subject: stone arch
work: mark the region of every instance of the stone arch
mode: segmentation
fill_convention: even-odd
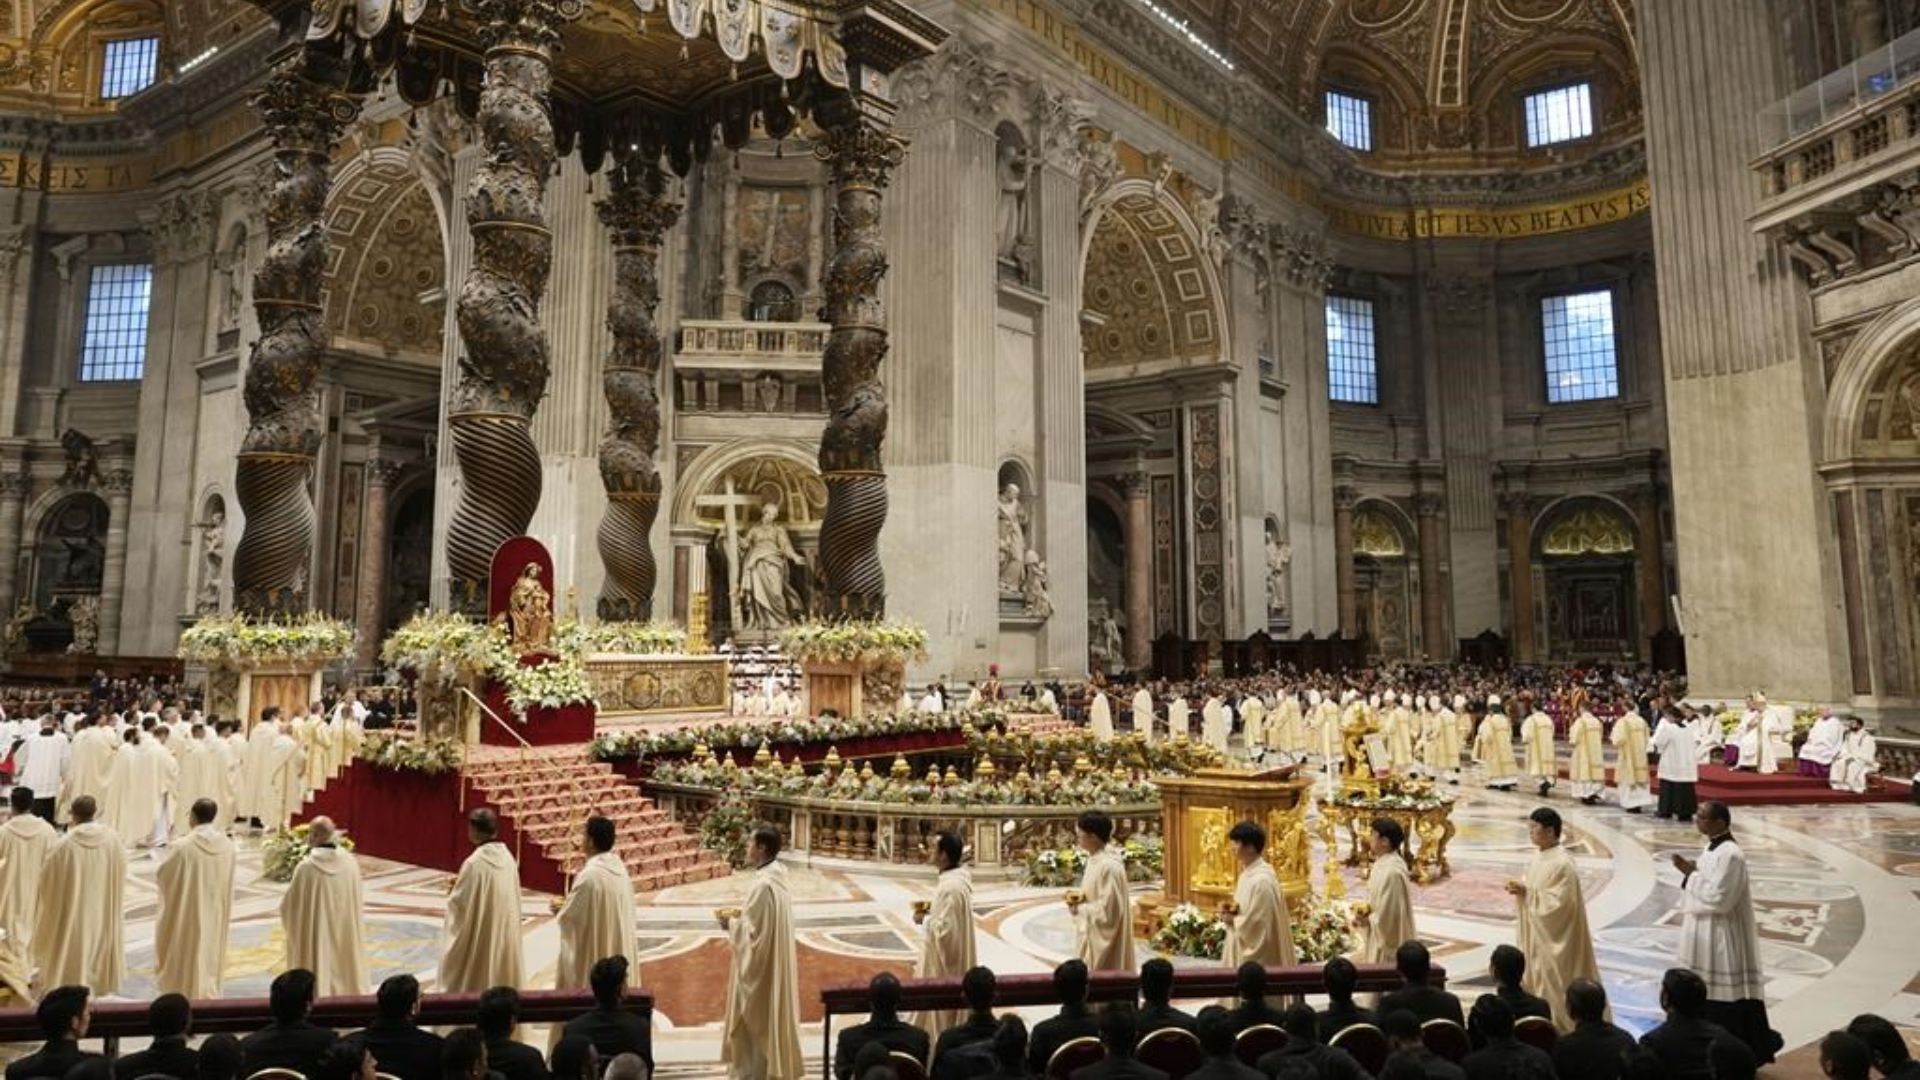
[[[110,521],[110,508],[101,496],[89,490],[68,490],[47,504],[33,524],[34,543],[29,593],[37,610],[47,614],[83,596],[99,596],[104,580],[107,533]]]
[[[704,450],[677,478],[674,487],[672,522],[676,527],[701,523],[697,498],[723,486],[726,474],[758,459],[778,461],[818,480],[816,453],[809,447],[798,443],[757,440],[739,440]],[[805,523],[817,526],[819,518],[813,517]],[[824,508],[824,493],[822,489],[820,506]]]
[[[1083,351],[1089,372],[1131,373],[1209,363],[1230,355],[1223,294],[1213,263],[1200,239],[1202,231],[1184,206],[1161,186],[1136,178],[1119,182],[1096,208],[1082,244],[1083,306],[1091,318],[1083,330]]]
[[[1356,631],[1374,655],[1387,659],[1409,659],[1421,654],[1420,625],[1415,613],[1419,592],[1416,526],[1402,508],[1387,498],[1373,497],[1357,501],[1352,514]]]
[[[1638,626],[1640,607],[1639,559],[1660,555],[1639,552],[1634,511],[1605,493],[1578,493],[1557,498],[1534,517],[1531,566],[1545,610],[1546,659],[1555,660],[1599,660],[1638,656],[1642,636]]]
[[[1823,426],[1823,463],[1835,464],[1859,457],[1920,457],[1920,297],[1895,306],[1860,332],[1845,350],[1831,380]]]
[[[325,217],[330,243],[325,292],[326,321],[336,347],[411,353],[438,363],[443,348],[448,287],[444,218],[436,193],[402,149],[380,146],[357,156],[340,174],[329,195]]]

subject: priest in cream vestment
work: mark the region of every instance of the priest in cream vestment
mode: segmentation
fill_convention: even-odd
[[[916,905],[914,920],[923,928],[922,948],[915,974],[920,977],[948,977],[958,979],[976,965],[976,940],[970,872],[962,866],[963,846],[957,833],[943,831],[936,836],[932,859],[938,875],[933,896],[923,909]],[[935,1010],[916,1015],[913,1022],[936,1039],[940,1033],[966,1019],[963,1010]]]
[[[719,911],[722,929],[729,934],[732,949],[731,974],[722,1034],[721,1058],[733,1080],[798,1080],[805,1072],[799,1032],[798,974],[791,892],[785,867],[777,861],[782,839],[776,831],[764,827],[754,831],[748,855],[757,866],[741,909]]]
[[[1228,837],[1242,866],[1237,879],[1232,912],[1229,917],[1224,959],[1227,966],[1236,968],[1245,961],[1254,960],[1265,966],[1294,964],[1296,955],[1283,889],[1274,868],[1264,855],[1268,837],[1263,829],[1252,821],[1242,821],[1233,827]]]
[[[1486,785],[1490,788],[1511,790],[1517,783],[1518,769],[1513,751],[1511,721],[1501,707],[1498,697],[1490,697],[1484,719],[1479,723],[1473,746],[1473,758],[1483,766]]]
[[[628,868],[615,851],[615,825],[609,818],[590,816],[585,827],[586,850],[593,853],[583,865],[557,917],[561,941],[555,989],[574,990],[589,988],[592,967],[600,960],[619,955],[633,962],[637,956],[634,889]],[[637,985],[637,971],[631,985]]]
[[[447,942],[439,967],[439,987],[443,992],[476,993],[498,986],[520,987],[522,980],[522,952],[519,871],[512,854],[497,838],[499,824],[493,811],[479,807],[468,816],[469,839],[477,846],[463,864],[447,901],[445,920]]]
[[[1587,709],[1582,695],[1576,694],[1575,715],[1568,729],[1568,740],[1570,747],[1569,774],[1574,796],[1589,805],[1597,805],[1604,789],[1606,776],[1604,728],[1600,720]]]
[[[39,904],[31,945],[39,970],[37,985],[42,989],[81,984],[97,995],[117,994],[124,973],[123,898],[128,862],[121,838],[107,826],[95,821],[96,805],[92,797],[82,796],[71,804],[72,827],[51,847],[41,879],[42,898],[54,901]]]
[[[1238,705],[1242,722],[1243,744],[1250,757],[1260,749],[1268,746],[1268,722],[1269,710],[1264,700],[1257,694],[1247,694],[1240,699]]]
[[[309,823],[309,852],[296,869],[280,908],[285,932],[288,968],[302,968],[315,973],[318,996],[360,995],[368,992],[367,967],[362,931],[364,915],[360,874],[355,856],[335,845],[336,830],[330,818],[321,816]]]
[[[247,736],[239,761],[237,785],[237,814],[241,819],[269,821],[278,816],[277,801],[273,795],[281,711],[278,706],[268,706]]]
[[[1111,741],[1114,736],[1110,701],[1105,693],[1101,691],[1095,693],[1090,709],[1089,729],[1096,739],[1103,742]]]
[[[1614,777],[1619,805],[1630,813],[1638,813],[1646,806],[1654,804],[1655,800],[1650,791],[1650,773],[1648,756],[1650,736],[1646,720],[1636,711],[1630,710],[1616,720],[1609,741],[1617,749]]]
[[[97,724],[77,730],[71,742],[69,765],[60,797],[61,821],[67,821],[67,809],[77,799],[84,796],[94,798],[97,809],[106,793],[113,760],[121,745],[121,738],[103,716]]]
[[[1403,855],[1405,836],[1403,828],[1392,819],[1380,818],[1373,822],[1369,835],[1369,842],[1374,856],[1368,879],[1368,906],[1360,921],[1366,930],[1365,943],[1359,958],[1362,962],[1393,964],[1398,947],[1407,941],[1418,939],[1411,896],[1411,877]]]
[[[31,943],[38,911],[42,876],[47,858],[59,836],[51,824],[31,812],[36,792],[17,785],[10,793],[12,816],[0,830],[0,986],[11,990],[23,1001],[31,999],[31,977],[33,966]]]
[[[1506,888],[1517,898],[1517,944],[1527,960],[1523,986],[1528,991],[1546,1000],[1552,1008],[1554,1023],[1564,1034],[1575,1026],[1566,1006],[1566,987],[1579,978],[1601,981],[1586,915],[1582,889],[1574,862],[1561,843],[1562,823],[1557,811],[1544,807],[1534,811],[1529,821],[1530,839],[1538,849],[1529,864],[1524,882],[1510,882]]]
[[[190,808],[202,799],[213,801],[227,820],[232,820],[234,808],[229,796],[230,775],[225,743],[209,735],[204,723],[195,723],[186,737],[180,739],[179,775],[175,788],[174,829],[183,835],[193,827],[190,819]]]
[[[130,729],[121,749],[114,757],[104,804],[106,822],[129,846],[158,846],[165,843],[170,822],[165,813],[166,803],[177,778],[178,765],[157,740],[146,737],[136,729]]]
[[[1170,702],[1167,710],[1168,724],[1168,734],[1170,739],[1186,738],[1190,741],[1192,736],[1189,703],[1183,695],[1177,695]]]
[[[179,993],[191,999],[219,997],[228,943],[234,883],[235,849],[225,832],[215,823],[219,811],[212,799],[199,799],[189,809],[191,829],[162,862],[156,873],[160,909],[155,936],[156,966],[155,989],[157,993]]]
[[[1538,793],[1544,797],[1557,782],[1557,762],[1554,744],[1554,725],[1551,717],[1535,708],[1521,721],[1518,732],[1523,751],[1524,772],[1537,786]],[[1530,704],[1523,699],[1523,707]]]
[[[1076,954],[1091,971],[1136,971],[1131,897],[1123,858],[1110,842],[1113,828],[1111,818],[1097,810],[1082,813],[1076,827],[1081,848],[1088,853],[1080,889],[1068,895],[1068,903],[1076,924]]]
[[[1133,696],[1131,721],[1134,734],[1140,736],[1144,742],[1151,743],[1154,739],[1155,714],[1152,693],[1143,687]]]

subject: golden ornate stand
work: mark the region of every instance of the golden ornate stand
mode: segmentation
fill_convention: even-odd
[[[1233,899],[1240,866],[1227,836],[1234,825],[1246,819],[1262,824],[1268,835],[1266,856],[1277,872],[1290,906],[1303,905],[1310,893],[1310,852],[1307,817],[1311,782],[1293,777],[1291,768],[1261,772],[1208,767],[1186,777],[1157,778],[1161,796],[1165,867],[1163,892],[1140,900],[1146,933],[1151,934],[1172,909],[1188,902],[1211,914]]]
[[[1395,820],[1407,836],[1406,854],[1409,870],[1416,884],[1428,884],[1451,874],[1446,849],[1457,830],[1451,819],[1453,801],[1433,794],[1428,784],[1388,777],[1379,793],[1362,792],[1363,801],[1349,801],[1355,793],[1343,790],[1339,798],[1322,804],[1323,822],[1322,838],[1327,844],[1330,870],[1339,831],[1346,831],[1350,850],[1344,865],[1370,868],[1373,860],[1369,837],[1370,822],[1382,817]]]

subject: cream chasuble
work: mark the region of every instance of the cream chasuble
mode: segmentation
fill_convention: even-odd
[[[173,849],[156,871],[160,910],[155,934],[156,965],[155,988],[156,993],[180,993],[192,1000],[219,997],[229,936],[236,849],[218,825],[195,826]]]
[[[1574,1026],[1566,1008],[1566,989],[1576,978],[1601,980],[1586,916],[1584,901],[1575,863],[1562,845],[1557,844],[1533,855],[1525,877],[1526,895],[1518,898],[1517,945],[1527,958],[1523,986],[1527,991],[1545,999],[1552,1008],[1554,1023],[1564,1033]]]
[[[1134,695],[1132,703],[1132,716],[1131,720],[1134,733],[1142,738],[1144,742],[1151,743],[1154,739],[1154,707],[1152,695],[1147,689],[1141,689]]]
[[[236,816],[249,819],[272,820],[276,815],[274,796],[275,749],[279,733],[275,724],[263,722],[256,725],[248,736],[238,767],[238,794]]]
[[[316,974],[318,996],[358,995],[368,993],[367,966],[362,931],[364,917],[360,871],[353,855],[336,847],[315,847],[296,869],[280,907],[286,940],[288,968],[303,968]]]
[[[190,830],[190,811],[193,803],[201,798],[214,800],[219,810],[214,819],[216,823],[230,820],[235,810],[229,795],[230,773],[224,747],[220,741],[209,736],[201,739],[185,739],[174,803],[173,821],[176,832],[183,835]]]
[[[338,743],[339,735],[323,717],[310,716],[294,723],[294,736],[304,754],[303,784],[307,790],[323,790],[332,774],[332,766]]]
[[[151,739],[143,739],[140,743],[127,745],[115,755],[106,797],[100,804],[105,821],[128,845],[147,846],[153,839],[166,796],[173,786],[177,766],[168,753]]]
[[[1418,713],[1420,759],[1423,766],[1431,775],[1438,776],[1443,772],[1456,768],[1458,763],[1457,738],[1451,740],[1446,737],[1452,728],[1451,720],[1431,711],[1424,710]],[[1454,752],[1450,755],[1448,751],[1450,744]]]
[[[40,888],[47,858],[59,836],[52,825],[34,814],[10,818],[0,829],[0,985],[10,989],[23,1001],[31,1000],[30,983],[33,966],[31,943],[39,906]]]
[[[1370,907],[1365,944],[1361,957],[1362,962],[1393,964],[1398,947],[1405,942],[1418,939],[1411,896],[1411,877],[1404,859],[1396,852],[1375,859],[1368,876],[1368,902]]]
[[[1283,890],[1273,866],[1263,857],[1239,871],[1234,901],[1238,910],[1228,929],[1224,955],[1227,966],[1236,967],[1248,960],[1258,961],[1265,966],[1288,965],[1295,963],[1296,954]]]
[[[522,945],[520,929],[520,886],[517,863],[503,843],[492,841],[478,846],[462,865],[446,906],[445,925],[447,941],[439,968],[439,987],[443,992],[476,993],[498,986],[522,986]]]
[[[976,964],[976,940],[970,870],[955,867],[939,874],[927,914],[922,924],[923,938],[919,961],[914,974],[920,977],[961,977]],[[912,1022],[936,1038],[939,1033],[962,1022],[966,1018],[963,1010],[942,1010],[918,1014]]]
[[[1387,711],[1384,727],[1391,769],[1396,774],[1403,773],[1414,760],[1413,750],[1414,722],[1412,713],[1402,704]]]
[[[77,732],[72,739],[69,766],[60,798],[60,819],[64,822],[71,802],[82,796],[92,796],[103,809],[113,761],[121,745],[121,738],[111,726],[95,726]]]
[[[1281,695],[1276,706],[1274,718],[1268,724],[1267,742],[1270,747],[1292,754],[1303,754],[1308,748],[1304,717],[1300,701],[1291,691]]]
[[[630,985],[638,986],[638,975],[634,889],[628,869],[616,852],[601,852],[586,860],[557,918],[562,942],[556,975],[556,989],[587,989],[592,965],[616,954],[630,961]]]
[[[1206,743],[1224,754],[1227,748],[1228,738],[1228,723],[1223,702],[1218,696],[1212,696],[1204,702],[1201,710],[1203,739]]]
[[[1503,713],[1489,712],[1481,723],[1474,742],[1473,757],[1484,765],[1486,781],[1490,784],[1513,783],[1518,771],[1512,747],[1510,719]]]
[[[1524,771],[1529,776],[1540,779],[1553,780],[1557,774],[1557,766],[1554,748],[1554,731],[1552,719],[1544,712],[1536,711],[1526,717],[1521,724],[1519,734],[1524,751]]]
[[[1570,748],[1569,778],[1575,785],[1589,785],[1596,794],[1607,778],[1604,754],[1604,728],[1599,719],[1583,709],[1569,726],[1568,737]]]
[[[1170,703],[1167,710],[1168,722],[1168,734],[1170,739],[1185,737],[1190,741],[1192,736],[1190,717],[1190,706],[1184,697],[1175,697]]]
[[[51,847],[41,879],[42,897],[53,900],[39,906],[31,945],[39,970],[37,985],[44,990],[67,985],[85,985],[96,995],[117,994],[124,973],[123,900],[128,860],[120,838],[110,827],[95,821],[74,826]]]
[[[1105,692],[1096,692],[1090,708],[1090,730],[1095,738],[1103,742],[1111,741],[1114,736],[1110,702]]]
[[[1242,698],[1239,705],[1243,726],[1243,743],[1249,754],[1258,748],[1267,746],[1269,737],[1267,720],[1268,710],[1265,701],[1258,695],[1249,695]]]
[[[1076,916],[1077,955],[1092,972],[1116,970],[1131,972],[1136,971],[1132,906],[1124,862],[1117,848],[1110,844],[1089,858],[1084,869],[1081,890],[1086,897]]]
[[[292,737],[283,735],[276,737],[272,747],[272,763],[266,807],[267,813],[261,818],[267,829],[284,828],[305,800],[303,769],[306,758],[299,745]]]
[[[1650,773],[1648,759],[1649,732],[1645,719],[1637,712],[1629,711],[1617,719],[1608,741],[1616,748],[1615,781],[1619,803],[1623,808],[1632,809],[1653,804],[1655,800],[1650,793]]]
[[[729,931],[732,949],[731,974],[722,1034],[722,1062],[729,1066],[729,1076],[738,1080],[797,1080],[805,1074],[799,1029],[798,973],[791,894],[785,866],[775,861],[755,872],[739,914],[732,920]]]

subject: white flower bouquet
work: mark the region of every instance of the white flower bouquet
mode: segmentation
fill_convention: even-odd
[[[328,664],[351,657],[354,647],[354,630],[345,622],[315,613],[283,620],[275,618],[256,620],[243,614],[205,616],[182,633],[177,652],[180,659],[218,669],[238,670],[278,664]]]

